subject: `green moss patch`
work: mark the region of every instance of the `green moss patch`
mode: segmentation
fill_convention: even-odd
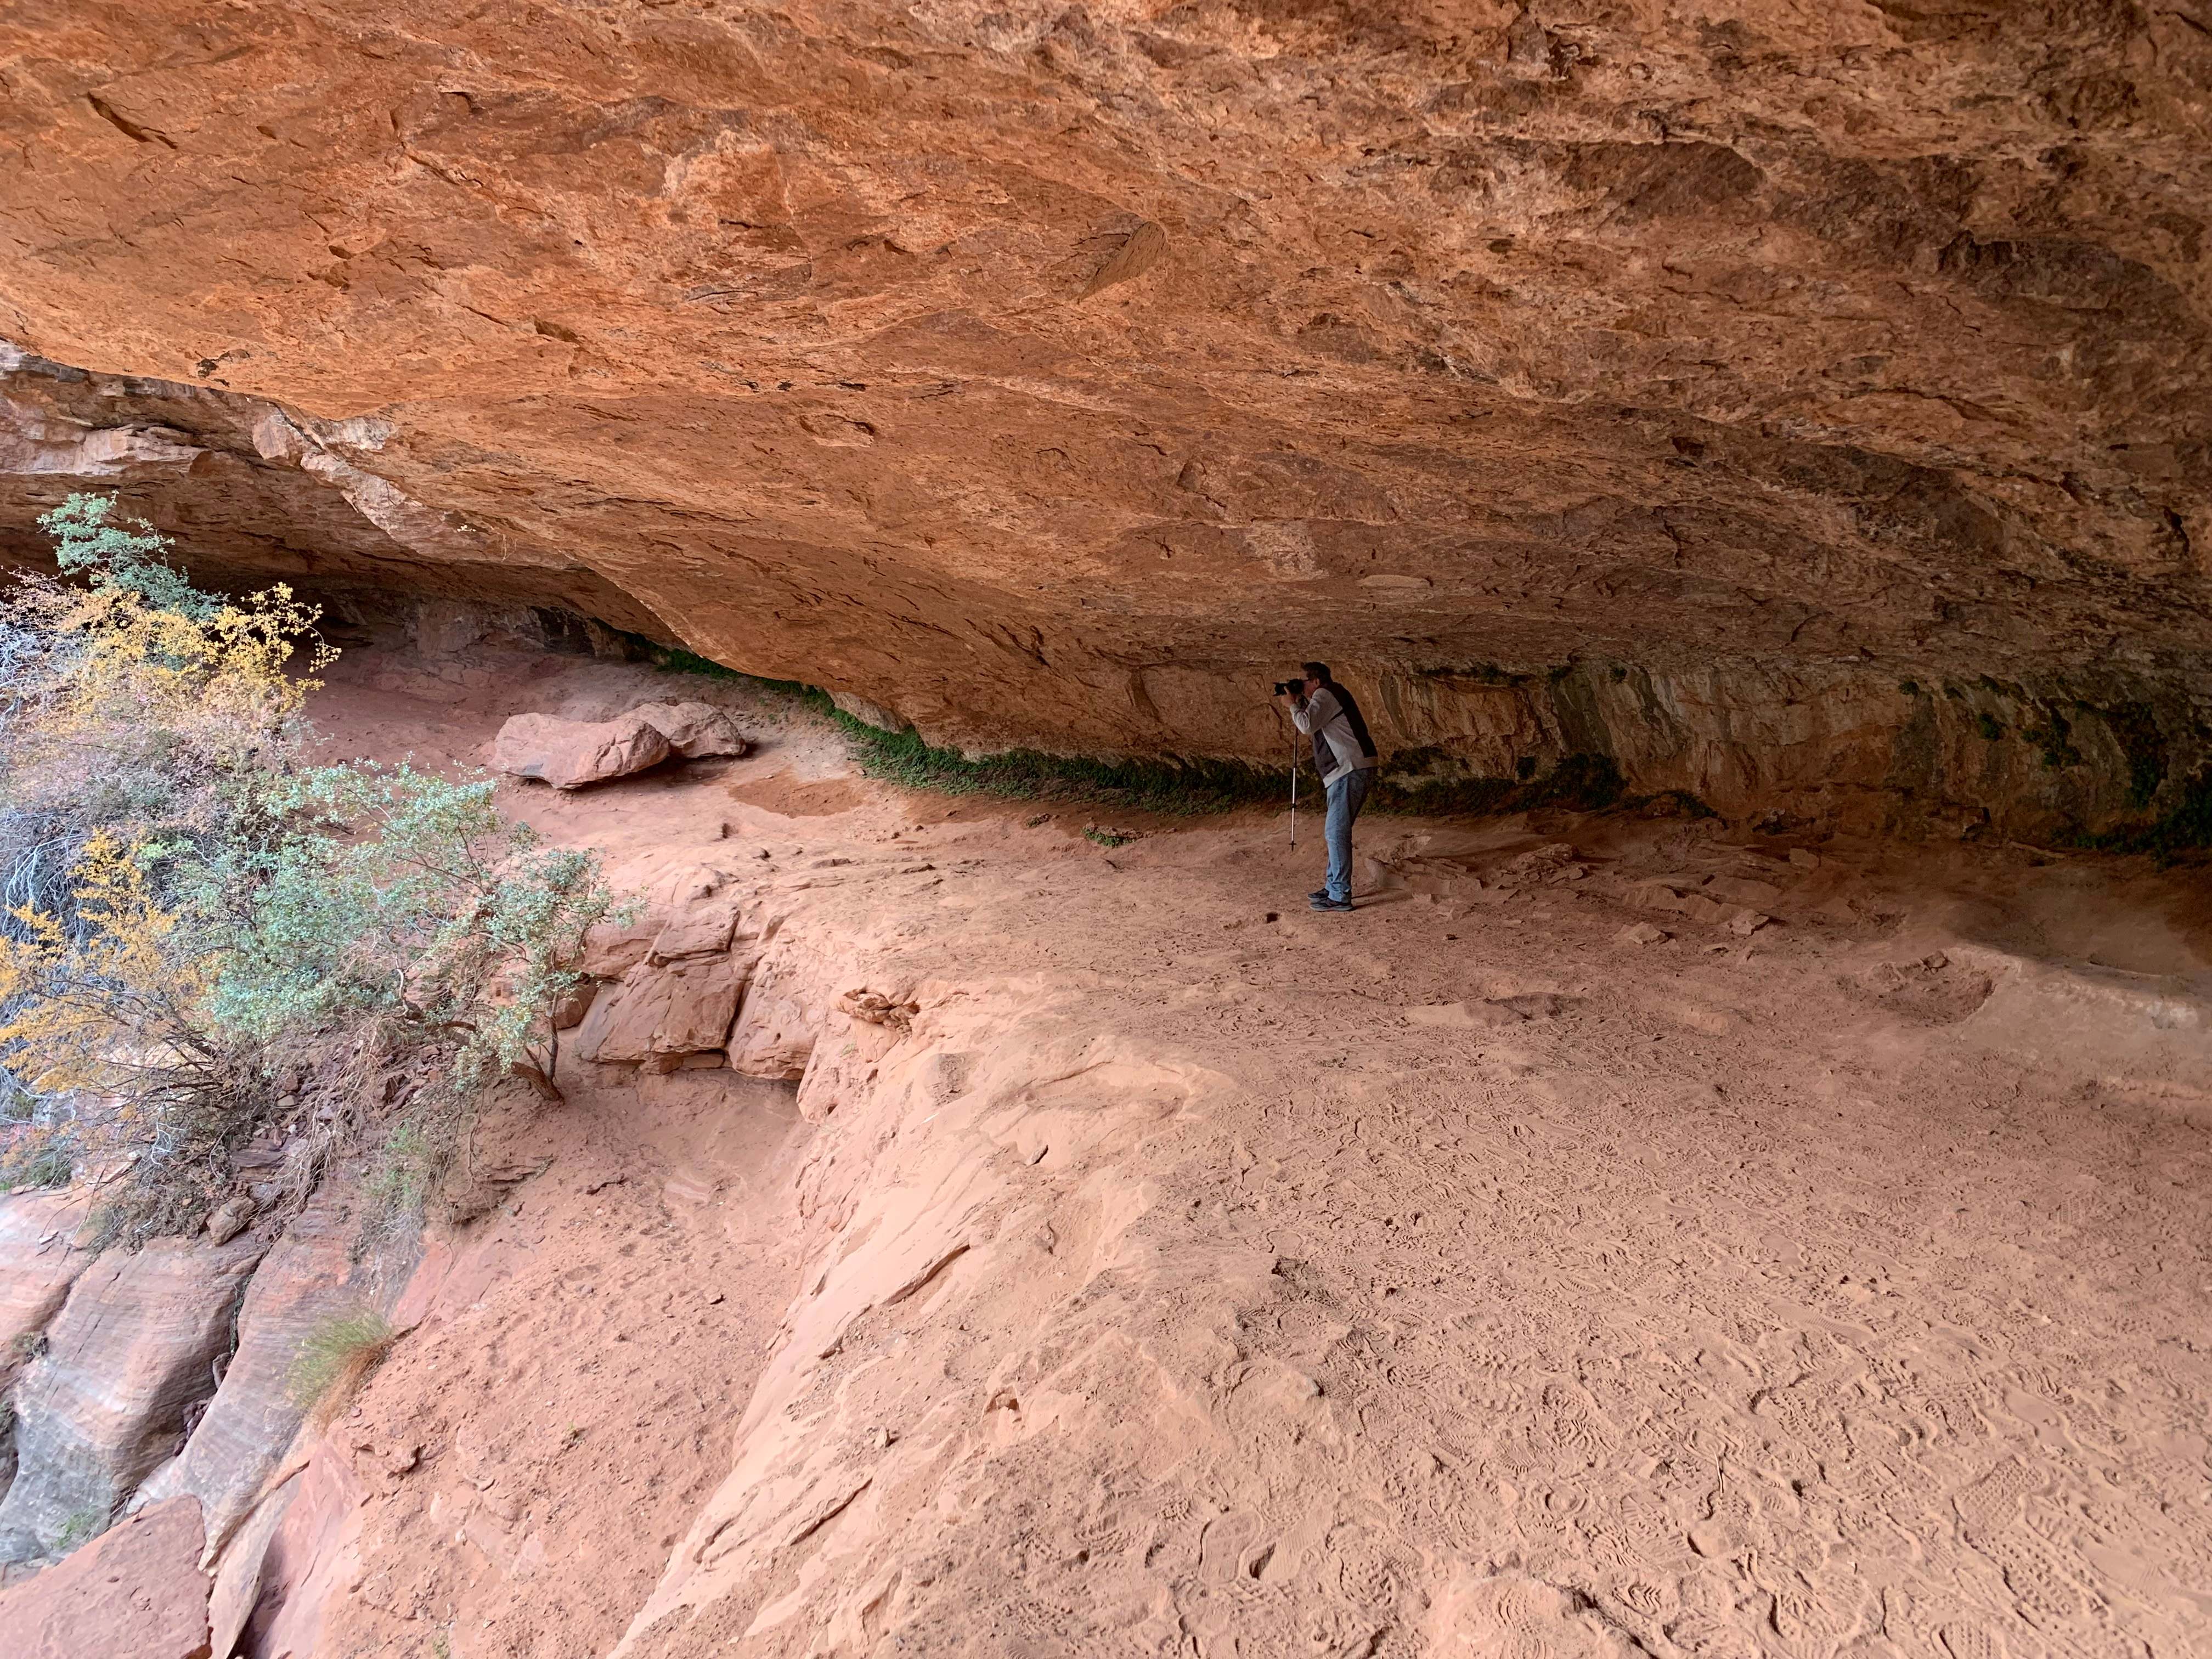
[[[1286,770],[1220,759],[1101,759],[1017,749],[971,758],[955,749],[930,744],[915,730],[886,731],[838,709],[828,694],[810,685],[740,674],[683,651],[661,648],[654,659],[665,670],[741,682],[763,692],[797,701],[839,728],[863,775],[908,788],[1013,799],[1095,803],[1173,816],[1202,815],[1249,805],[1279,806],[1288,803],[1290,785]],[[1616,763],[1608,756],[1571,753],[1539,775],[1534,761],[1525,759],[1512,779],[1451,775],[1451,758],[1442,750],[1425,747],[1391,756],[1368,798],[1370,808],[1395,815],[1477,816],[1542,809],[1598,811],[1623,807],[1654,815],[1705,817],[1711,810],[1684,791],[1630,798]],[[1463,678],[1507,679],[1502,672],[1485,665],[1459,672]],[[1301,799],[1320,793],[1302,775]]]

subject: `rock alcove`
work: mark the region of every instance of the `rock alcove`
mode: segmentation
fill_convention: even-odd
[[[2059,837],[2155,823],[2201,794],[2212,712],[2212,507],[2204,219],[2212,190],[2212,27],[2186,5],[1741,7],[1705,15],[1589,5],[809,6],[765,13],[702,0],[674,5],[77,9],[7,26],[0,204],[0,460],[9,547],[33,554],[35,511],[88,482],[118,489],[209,568],[346,589],[552,605],[755,672],[817,683],[962,748],[1276,758],[1282,734],[1264,692],[1279,662],[1328,655],[1417,773],[1501,777],[1602,755],[1639,791],[1686,790],[1721,808]]]

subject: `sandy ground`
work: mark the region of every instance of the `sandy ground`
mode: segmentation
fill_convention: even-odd
[[[2212,1652],[2212,1081],[2199,1066],[2212,945],[2203,874],[2004,848],[1882,849],[1624,818],[1363,823],[1363,908],[1315,916],[1319,823],[1256,812],[1179,824],[1106,814],[1146,835],[1109,852],[1076,834],[1100,810],[909,796],[848,775],[830,734],[715,685],[764,738],[762,752],[566,797],[507,784],[501,800],[550,836],[595,844],[632,878],[717,858],[793,888],[950,1010],[969,992],[1025,1012],[962,1064],[1004,1067],[1012,1046],[1085,1057],[1027,1085],[1025,1127],[919,1113],[799,1123],[787,1090],[712,1072],[580,1077],[536,1134],[548,1169],[455,1242],[433,1315],[369,1382],[344,1432],[410,1470],[380,1497],[331,1651],[533,1655],[655,1653],[1929,1655],[1942,1659]],[[471,764],[507,712],[600,713],[702,686],[617,665],[484,657],[462,671],[362,656],[342,665],[315,711],[336,751]],[[963,1164],[955,1121],[997,1138],[988,1214],[927,1291],[868,1315],[803,1371],[787,1344],[793,1314],[866,1238],[868,1199],[808,1200],[838,1159],[871,1158],[879,1187]],[[672,1553],[767,1420],[817,1436],[883,1425],[839,1457],[876,1470],[847,1514],[677,1613]],[[1686,871],[1772,885],[1771,923],[1747,937],[1637,906],[1638,880]],[[1112,1089],[1117,1116],[1086,1116],[1088,1090]]]
[[[466,1650],[586,1656],[610,1648],[651,1587],[663,1559],[728,1462],[726,1424],[740,1408],[762,1364],[762,1333],[772,1326],[798,1265],[766,1204],[803,1135],[784,1088],[695,1073],[643,1079],[640,1089],[599,1086],[570,1076],[568,1106],[532,1129],[530,1152],[550,1163],[485,1224],[439,1246],[416,1291],[432,1304],[337,1436],[369,1470],[419,1465],[435,1478],[391,1480],[362,1539],[368,1569],[352,1587],[355,1640],[407,1643],[409,1626],[467,1630]]]

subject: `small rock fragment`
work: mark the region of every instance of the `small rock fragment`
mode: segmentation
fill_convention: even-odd
[[[1420,1006],[1407,1008],[1404,1016],[1408,1024],[1423,1025],[1468,1027],[1474,1023],[1463,1001],[1443,1004]]]
[[[233,1198],[219,1207],[207,1218],[206,1230],[214,1243],[219,1246],[228,1243],[246,1228],[257,1209],[255,1201],[251,1196],[240,1195]]]
[[[1760,913],[1745,910],[1731,918],[1727,924],[1730,932],[1741,937],[1748,937],[1770,922],[1771,918]]]
[[[1627,896],[1629,902],[1643,908],[1667,910],[1680,914],[1684,909],[1684,897],[1674,886],[1661,881],[1650,881],[1641,884],[1631,890]]]
[[[1078,297],[1085,300],[1114,285],[1130,281],[1153,267],[1167,247],[1167,234],[1158,224],[1148,221],[1139,223],[1116,250],[1097,269]]]
[[[1663,942],[1670,937],[1668,933],[1650,923],[1638,921],[1625,927],[1613,937],[1616,944],[1643,945]]]
[[[919,1003],[910,1000],[897,1000],[865,988],[848,991],[839,1000],[838,1009],[854,1018],[902,1030],[910,1030],[915,1016],[920,1012]]]
[[[1792,865],[1800,868],[1810,870],[1818,868],[1821,862],[1820,855],[1808,849],[1793,848],[1788,854],[1789,860]]]
[[[1496,876],[1497,884],[1508,889],[1559,884],[1582,879],[1589,873],[1587,866],[1576,861],[1576,848],[1569,842],[1550,844],[1526,851],[1510,861]]]
[[[1723,900],[1747,906],[1777,903],[1782,897],[1781,890],[1771,884],[1759,879],[1715,875],[1706,884],[1706,890]]]

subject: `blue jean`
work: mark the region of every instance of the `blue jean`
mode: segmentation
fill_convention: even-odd
[[[1370,769],[1355,769],[1326,787],[1325,838],[1328,850],[1327,893],[1333,901],[1346,901],[1352,894],[1352,828],[1364,803],[1371,775]]]

